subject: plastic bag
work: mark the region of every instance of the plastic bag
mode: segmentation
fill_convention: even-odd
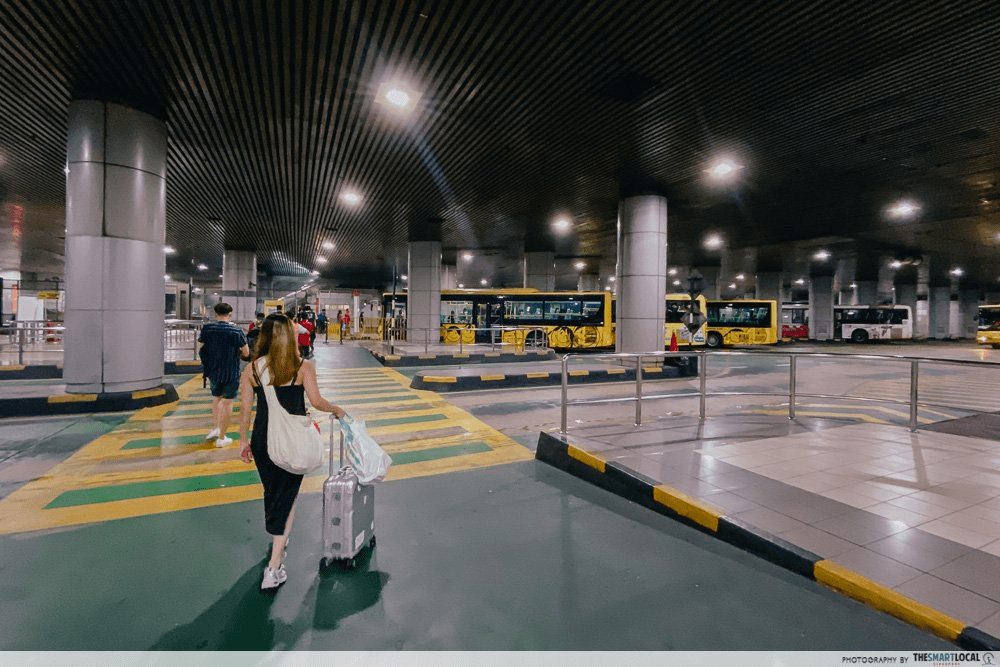
[[[346,454],[349,463],[356,473],[360,483],[367,484],[376,483],[383,480],[392,462],[391,458],[375,441],[368,433],[364,420],[354,420],[348,414],[341,420],[344,431],[344,438]]]

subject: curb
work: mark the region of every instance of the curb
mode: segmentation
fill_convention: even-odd
[[[446,354],[402,355],[384,355],[374,351],[369,351],[379,362],[388,367],[401,367],[447,365],[493,363],[511,363],[532,362],[557,359],[556,355],[553,349],[516,352],[458,353]]]
[[[59,365],[0,365],[0,381],[9,380],[42,379],[57,379],[63,377],[63,367]],[[164,362],[164,375],[191,374],[200,374],[202,369],[200,360],[192,361],[174,361]]]
[[[520,372],[497,374],[443,374],[421,371],[416,373],[411,383],[410,388],[442,392],[449,392],[499,388],[512,388],[561,385],[562,379],[561,371],[541,372]],[[635,382],[635,368],[615,367],[601,370],[570,370],[567,378],[569,384],[603,383],[624,381]],[[650,366],[643,368],[643,377],[651,377],[656,379],[682,377],[697,375],[696,370],[690,371],[690,365],[683,368],[672,366]]]
[[[42,416],[68,414],[131,411],[177,401],[178,395],[175,387],[171,384],[166,383],[157,387],[143,390],[94,394],[59,394],[47,396],[7,399],[0,399],[0,415],[7,417]]]
[[[869,579],[836,563],[799,547],[736,518],[726,516],[724,512],[669,486],[659,485],[653,480],[614,462],[608,462],[571,444],[566,440],[541,431],[536,452],[536,459],[594,484],[659,513],[675,519],[850,597],[957,644],[960,648],[972,650],[1000,650],[999,639]]]

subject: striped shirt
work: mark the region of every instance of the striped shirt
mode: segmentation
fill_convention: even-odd
[[[239,382],[240,372],[240,351],[244,345],[248,344],[245,336],[240,328],[230,323],[221,321],[205,323],[197,340],[203,344],[200,354],[203,366],[204,375],[217,384],[230,384]]]

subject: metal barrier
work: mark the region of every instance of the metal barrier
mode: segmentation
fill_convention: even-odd
[[[530,347],[544,348],[548,345],[544,334],[532,336],[540,331],[534,327],[513,327],[509,326],[456,328],[451,330],[458,334],[454,342],[444,340],[441,327],[423,328],[407,328],[403,326],[385,327],[383,334],[392,354],[396,344],[404,342],[417,345],[423,344],[424,354],[428,353],[431,345],[458,346],[459,354],[464,353],[465,346],[489,346],[490,350],[511,346],[520,351]],[[489,340],[482,342],[476,342],[477,335],[484,332],[488,335]],[[504,336],[507,332],[511,334],[512,342],[504,342]],[[464,341],[468,336],[474,340],[468,343]]]
[[[909,406],[909,428],[911,432],[917,429],[918,407],[940,407],[941,404],[919,402],[919,369],[921,363],[1000,369],[1000,363],[968,360],[955,360],[924,357],[908,357],[897,355],[839,354],[827,353],[795,352],[712,351],[700,350],[681,352],[621,353],[598,355],[567,354],[562,357],[561,410],[560,434],[567,434],[567,405],[575,405],[635,401],[635,426],[642,426],[642,403],[644,399],[699,397],[699,419],[706,419],[706,397],[733,396],[788,396],[788,419],[795,419],[796,400],[801,397],[901,404]],[[882,361],[909,365],[909,397],[906,401],[886,397],[874,398],[817,393],[801,393],[797,391],[797,358],[814,359],[820,358]],[[707,392],[708,360],[714,357],[730,357],[734,356],[765,356],[771,358],[787,358],[789,362],[788,393],[731,391]],[[592,362],[596,360],[616,360],[626,365],[634,360],[636,371],[634,398],[587,399],[570,402],[568,398],[569,363],[577,359]],[[643,396],[643,391],[642,360],[697,356],[699,391]],[[965,410],[976,411],[966,406]]]
[[[31,364],[30,357],[49,356],[50,359],[34,363],[61,363],[59,356],[65,354],[64,339],[65,326],[42,321],[21,321],[10,327],[0,327],[0,362],[13,362],[19,365]],[[163,341],[165,353],[190,350],[190,360],[198,360],[198,338],[202,327],[208,320],[167,320],[164,324]],[[245,332],[250,322],[246,321],[231,321]]]

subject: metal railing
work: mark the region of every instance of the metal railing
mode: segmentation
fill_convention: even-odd
[[[35,365],[48,362],[56,363],[64,353],[64,338],[65,326],[43,321],[20,321],[11,326],[0,328],[0,363],[15,363],[19,365],[31,364],[33,359],[44,358],[40,361],[34,361]],[[163,339],[165,353],[181,353],[192,360],[198,360],[197,341],[201,328],[208,320],[168,320],[164,322]],[[233,324],[246,331],[250,321],[232,321]]]
[[[431,345],[452,347],[457,345],[460,354],[464,352],[465,346],[488,346],[492,352],[499,348],[510,347],[520,351],[530,347],[543,348],[547,346],[547,339],[542,331],[534,327],[513,327],[509,326],[487,327],[457,327],[442,333],[441,327],[421,328],[408,328],[404,326],[385,327],[383,334],[391,354],[397,344],[405,342],[414,345],[423,344],[424,354],[429,352]],[[512,340],[508,342],[504,340],[504,336],[509,333]],[[487,340],[475,340],[485,333]],[[449,337],[449,333],[454,333],[454,341]],[[466,341],[467,337],[473,340]]]
[[[792,352],[716,351],[700,350],[679,352],[620,353],[600,355],[566,354],[562,359],[561,406],[560,434],[567,434],[568,405],[596,404],[635,401],[635,426],[642,426],[642,405],[644,400],[692,397],[699,397],[699,419],[706,418],[706,399],[710,397],[733,396],[788,396],[788,419],[796,419],[796,401],[801,397],[909,405],[909,428],[912,433],[918,427],[918,407],[941,407],[939,403],[919,402],[920,363],[1000,369],[1000,363],[994,362],[886,355]],[[902,400],[886,396],[875,398],[838,394],[799,392],[797,386],[797,362],[798,358],[875,361],[909,365],[909,382],[908,399]],[[708,359],[737,356],[765,356],[772,359],[787,357],[789,363],[787,392],[707,391]],[[589,399],[570,401],[568,397],[569,363],[576,360],[594,361],[611,360],[626,366],[634,363],[636,371],[634,397]],[[650,360],[694,356],[698,359],[698,391],[643,395],[643,362]],[[962,409],[975,412],[974,408],[964,407]]]

